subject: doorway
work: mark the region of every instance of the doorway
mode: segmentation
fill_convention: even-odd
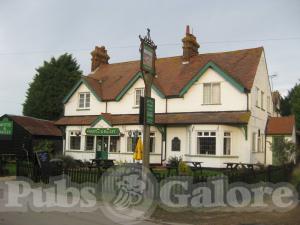
[[[96,139],[96,159],[108,159],[108,151],[109,141],[109,137],[107,136],[97,136]]]

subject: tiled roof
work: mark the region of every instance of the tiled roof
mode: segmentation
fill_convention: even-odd
[[[181,125],[190,124],[247,124],[250,117],[250,113],[245,111],[240,111],[236,112],[232,111],[233,112],[206,112],[184,113],[172,113],[156,114],[155,119],[157,125],[162,125],[183,124]],[[92,116],[77,116],[63,117],[54,123],[57,125],[90,125],[98,118],[97,114]],[[139,118],[137,114],[120,115],[102,114],[103,117],[113,125],[125,125],[138,124]]]
[[[46,136],[62,136],[62,134],[60,130],[55,126],[53,121],[37,119],[37,118],[22,116],[11,115],[7,115],[7,117],[8,117],[20,126],[24,128],[26,130],[31,134],[33,135]]]
[[[250,90],[252,87],[258,64],[263,51],[262,47],[249,49],[227,52],[202,54],[192,57],[188,64],[182,64],[182,56],[163,58],[161,58],[156,61],[156,66],[157,76],[154,80],[154,84],[166,97],[177,96],[182,90],[197,74],[203,67],[210,62],[212,62],[223,70],[227,74],[233,78],[233,80],[247,89]],[[140,61],[132,61],[120,63],[99,65],[101,66],[85,78],[90,85],[100,97],[102,100],[107,101],[114,100],[120,94],[123,89],[139,71]]]
[[[293,116],[290,116],[286,117],[271,117],[268,119],[267,128],[267,134],[269,135],[273,135],[286,134],[291,135],[295,126],[295,117]]]

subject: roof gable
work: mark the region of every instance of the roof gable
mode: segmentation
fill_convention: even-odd
[[[83,83],[93,94],[100,102],[101,100],[101,91],[99,90],[101,87],[99,81],[93,79],[88,77],[82,77],[73,87],[66,97],[63,100],[63,102],[64,104],[68,102],[68,101],[78,89]]]
[[[254,80],[259,62],[263,51],[263,47],[250,49],[227,52],[200,54],[191,58],[188,64],[183,64],[181,56],[156,59],[156,76],[153,82],[153,88],[161,98],[178,97],[182,97],[189,89],[192,84],[201,77],[201,76],[208,68],[212,68],[225,78],[229,82],[240,91],[244,89],[251,90]],[[85,83],[95,95],[95,96],[104,101],[119,101],[136,81],[143,76],[140,72],[140,60],[120,63],[102,65],[86,77],[80,80],[79,84],[75,85],[69,95],[65,98],[64,103],[68,101],[71,96],[77,89],[81,83]]]
[[[198,81],[207,70],[211,68],[212,69],[220,75],[233,86],[241,92],[244,92],[244,87],[238,82],[229,75],[213,62],[211,61],[210,61],[200,70],[198,74],[191,79],[182,89],[179,94],[179,97],[183,97],[184,94],[191,88],[194,83]]]

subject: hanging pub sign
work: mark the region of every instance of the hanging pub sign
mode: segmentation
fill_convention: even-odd
[[[154,125],[155,123],[155,99],[150,97],[142,97],[141,95],[140,100],[140,107],[139,118],[139,122],[140,124],[144,124],[144,115],[145,117],[145,121],[147,125]],[[146,98],[146,103],[145,105],[144,102]],[[145,106],[146,105],[146,109],[145,109],[144,105]]]
[[[13,121],[12,121],[7,118],[2,118],[4,119],[0,120],[0,135],[1,139],[11,139],[13,132]]]
[[[140,35],[141,45],[140,49],[141,53],[141,62],[140,66],[141,71],[147,72],[153,75],[155,75],[156,74],[155,67],[156,54],[155,51],[157,47],[151,39],[150,36],[150,29],[147,29],[147,36],[146,36],[143,38],[142,39]]]
[[[118,136],[120,135],[120,131],[119,128],[87,128],[85,132],[87,136],[88,135],[105,136]]]

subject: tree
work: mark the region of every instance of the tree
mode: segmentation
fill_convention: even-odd
[[[279,136],[277,137],[273,137],[273,141],[271,147],[273,154],[273,160],[274,164],[278,165],[282,165],[290,162],[295,158],[297,153],[296,146],[293,142],[286,139],[285,138],[284,136]]]
[[[82,73],[79,66],[76,61],[71,54],[66,53],[56,58],[52,57],[50,62],[44,61],[44,65],[36,69],[37,73],[34,78],[32,83],[30,83],[26,95],[26,99],[23,105],[23,114],[26,116],[30,116],[43,119],[53,120],[57,119],[62,115],[63,111],[63,99],[80,78]]]
[[[294,114],[295,115],[297,128],[300,128],[300,84],[297,84],[289,91],[287,96],[281,100],[280,107],[281,115],[284,116],[288,116],[292,114]]]

